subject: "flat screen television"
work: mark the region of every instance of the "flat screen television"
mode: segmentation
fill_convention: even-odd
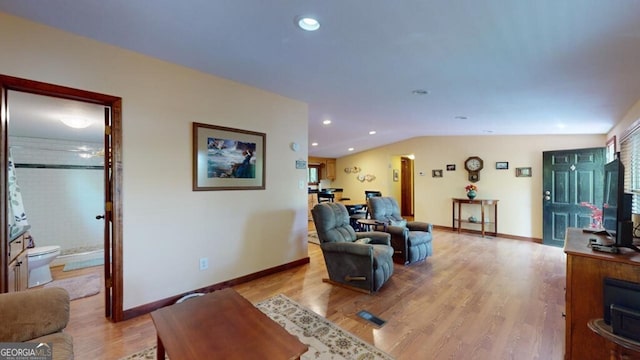
[[[602,220],[603,227],[614,242],[613,246],[620,247],[630,248],[640,252],[640,249],[633,245],[632,201],[632,194],[624,193],[624,166],[618,158],[608,163],[604,167],[604,188]]]

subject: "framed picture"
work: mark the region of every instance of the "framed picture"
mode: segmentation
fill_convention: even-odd
[[[509,163],[507,162],[496,162],[496,169],[503,170],[508,169],[509,165],[508,167]]]
[[[456,169],[456,165],[454,164],[447,164],[446,166],[446,170],[449,171],[455,171]]]
[[[438,169],[436,170],[432,170],[432,177],[437,178],[441,178],[443,176],[443,172],[442,169]]]
[[[192,127],[193,165],[193,191],[222,190],[258,190],[265,189],[266,169],[266,134],[257,132],[194,122]]]
[[[516,177],[531,177],[531,167],[518,167],[520,168],[516,168]]]
[[[399,180],[399,170],[397,169],[393,169],[393,180],[394,182],[398,182]]]

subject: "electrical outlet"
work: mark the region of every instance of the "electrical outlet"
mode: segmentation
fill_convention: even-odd
[[[204,270],[208,269],[208,258],[204,257],[206,258],[200,258],[199,263],[200,270]]]

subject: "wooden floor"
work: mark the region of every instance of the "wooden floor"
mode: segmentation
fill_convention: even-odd
[[[396,265],[394,275],[377,294],[369,295],[324,283],[320,280],[327,275],[319,245],[309,244],[310,264],[234,287],[239,293],[254,303],[277,294],[282,293],[398,359],[563,359],[564,319],[565,256],[562,249],[519,240],[482,237],[435,230],[434,239],[434,256],[423,262],[409,266]],[[102,295],[71,301],[71,319],[66,331],[73,335],[76,359],[116,359],[155,344],[157,338],[149,314],[116,324],[105,321]],[[378,329],[358,318],[355,314],[364,308],[387,321],[386,325]],[[102,273],[101,266],[63,273],[59,267],[54,269],[54,279],[92,272]]]

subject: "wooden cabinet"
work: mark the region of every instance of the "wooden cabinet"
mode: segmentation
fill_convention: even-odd
[[[620,254],[612,254],[593,251],[589,246],[589,239],[598,236],[588,233],[584,233],[582,229],[568,228],[566,234],[564,251],[567,255],[566,275],[565,359],[577,359],[581,360],[618,358],[633,359],[640,358],[638,353],[616,346],[612,342],[597,334],[588,327],[590,321],[603,317],[603,278],[608,277],[635,282],[640,282],[640,253],[627,249],[622,249]]]
[[[9,261],[8,270],[8,291],[10,292],[26,290],[28,286],[28,267],[26,241],[29,235],[26,233],[17,237],[17,238],[10,242],[9,247],[9,252],[8,257]]]
[[[333,181],[335,180],[336,176],[336,159],[327,159],[326,164],[326,179]]]
[[[309,157],[308,162],[310,166],[316,164],[320,165],[320,179],[324,179],[334,181],[336,177],[336,159],[334,158]]]

